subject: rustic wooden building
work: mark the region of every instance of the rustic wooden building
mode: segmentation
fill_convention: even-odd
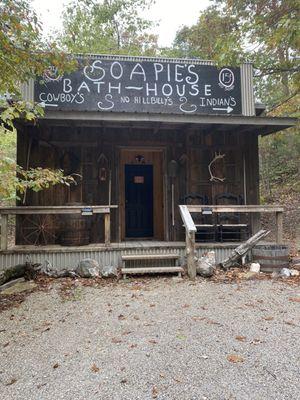
[[[105,242],[113,248],[132,247],[134,241],[149,248],[158,243],[182,242],[184,248],[185,229],[178,205],[201,205],[201,213],[193,218],[197,228],[196,241],[203,247],[224,248],[224,244],[242,240],[258,229],[260,215],[248,206],[259,206],[259,178],[258,137],[284,129],[294,124],[293,119],[264,117],[261,107],[255,105],[251,64],[244,64],[237,68],[217,68],[212,62],[198,60],[92,55],[78,58],[78,70],[61,77],[52,68],[44,76],[23,86],[24,99],[37,101],[45,107],[45,115],[34,125],[25,122],[20,124],[18,134],[17,160],[25,168],[36,167],[61,168],[68,174],[76,174],[77,185],[69,187],[59,185],[39,193],[28,192],[21,206],[28,206],[27,214],[18,216],[16,243],[20,245],[73,245],[94,245]],[[57,214],[59,207],[75,207],[84,222],[69,221],[65,214]],[[221,205],[244,206],[244,213],[219,213],[211,207]],[[48,207],[51,216],[34,212],[28,215],[34,207]],[[47,226],[43,233],[34,233],[34,225]]]

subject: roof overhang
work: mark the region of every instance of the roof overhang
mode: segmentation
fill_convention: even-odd
[[[213,129],[228,131],[236,131],[246,133],[254,133],[260,135],[265,135],[279,131],[297,125],[297,118],[276,117],[254,116],[216,115],[193,115],[159,114],[137,113],[94,112],[56,111],[47,111],[44,117],[40,118],[38,123],[42,125],[46,124],[51,125],[94,126],[122,126],[126,125],[147,127],[152,126],[163,128],[176,129],[189,128],[193,129],[197,128],[206,130]]]

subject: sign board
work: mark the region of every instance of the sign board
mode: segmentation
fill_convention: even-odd
[[[214,66],[188,63],[183,59],[179,62],[145,61],[130,61],[115,58],[110,59],[104,58],[80,59],[78,70],[63,76],[58,76],[54,68],[48,70],[43,77],[35,81],[35,101],[45,104],[46,109],[73,111],[84,111],[146,113],[190,114],[242,114],[240,68],[218,68]]]

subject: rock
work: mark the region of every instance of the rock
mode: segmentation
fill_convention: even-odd
[[[0,292],[0,295],[11,295],[20,293],[26,291],[31,290],[37,287],[37,284],[33,281],[20,281],[16,280],[15,284],[12,285],[8,287]]]
[[[250,271],[248,271],[243,273],[239,276],[245,279],[251,279],[258,276],[258,273],[256,272]]]
[[[39,273],[50,276],[54,275],[53,274],[53,268],[51,263],[47,260],[45,260],[41,265],[39,269]]]
[[[25,278],[17,278],[17,279],[9,281],[4,284],[0,286],[0,292],[18,283],[26,281],[25,280]]]
[[[196,270],[198,274],[204,277],[212,277],[215,271],[215,263],[216,265],[215,258],[215,253],[214,251],[210,251],[198,258]]]
[[[300,272],[298,270],[294,269],[292,269],[291,271],[290,269],[291,276],[296,277],[294,276],[299,276],[300,274]]]
[[[117,277],[118,275],[118,271],[117,267],[111,265],[107,265],[102,268],[101,273],[102,277],[106,278],[111,277]]]
[[[271,275],[272,278],[277,278],[281,275],[276,271],[273,271]]]
[[[291,270],[287,268],[282,268],[280,271],[279,275],[282,277],[290,277],[291,275]]]
[[[259,273],[260,271],[260,264],[258,263],[251,263],[250,266],[249,271],[252,272]]]
[[[78,275],[83,278],[94,278],[99,277],[100,273],[100,267],[97,261],[96,260],[87,258],[88,259],[84,259],[79,262],[75,272]]]

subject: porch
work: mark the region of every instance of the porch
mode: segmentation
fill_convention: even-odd
[[[171,253],[177,260],[177,265],[182,266],[191,263],[191,258],[198,257],[212,249],[216,252],[216,263],[220,262],[229,256],[233,249],[237,247],[237,242],[196,242],[195,237],[196,228],[192,216],[209,212],[216,215],[220,213],[237,213],[255,215],[262,213],[275,213],[277,224],[277,243],[282,243],[282,221],[283,207],[277,206],[259,206],[255,205],[241,206],[219,206],[215,205],[202,207],[193,205],[187,206],[180,206],[182,221],[182,233],[186,232],[186,241],[129,240],[117,242],[111,241],[110,232],[110,222],[111,212],[118,207],[114,205],[108,206],[63,206],[51,207],[33,206],[0,208],[1,222],[1,236],[0,271],[18,264],[27,262],[38,263],[49,262],[58,270],[74,268],[82,258],[93,258],[101,264],[122,266],[122,258],[134,255],[136,259],[133,263],[132,267],[141,267],[144,258],[152,260],[150,267],[163,268],[167,266],[166,261]],[[52,215],[73,214],[89,218],[90,213],[104,214],[104,243],[92,243],[80,246],[66,246],[58,244],[23,244],[8,246],[7,234],[8,215]],[[256,223],[249,228],[253,231],[258,229],[257,218],[251,219]],[[190,266],[193,270],[195,265]]]

